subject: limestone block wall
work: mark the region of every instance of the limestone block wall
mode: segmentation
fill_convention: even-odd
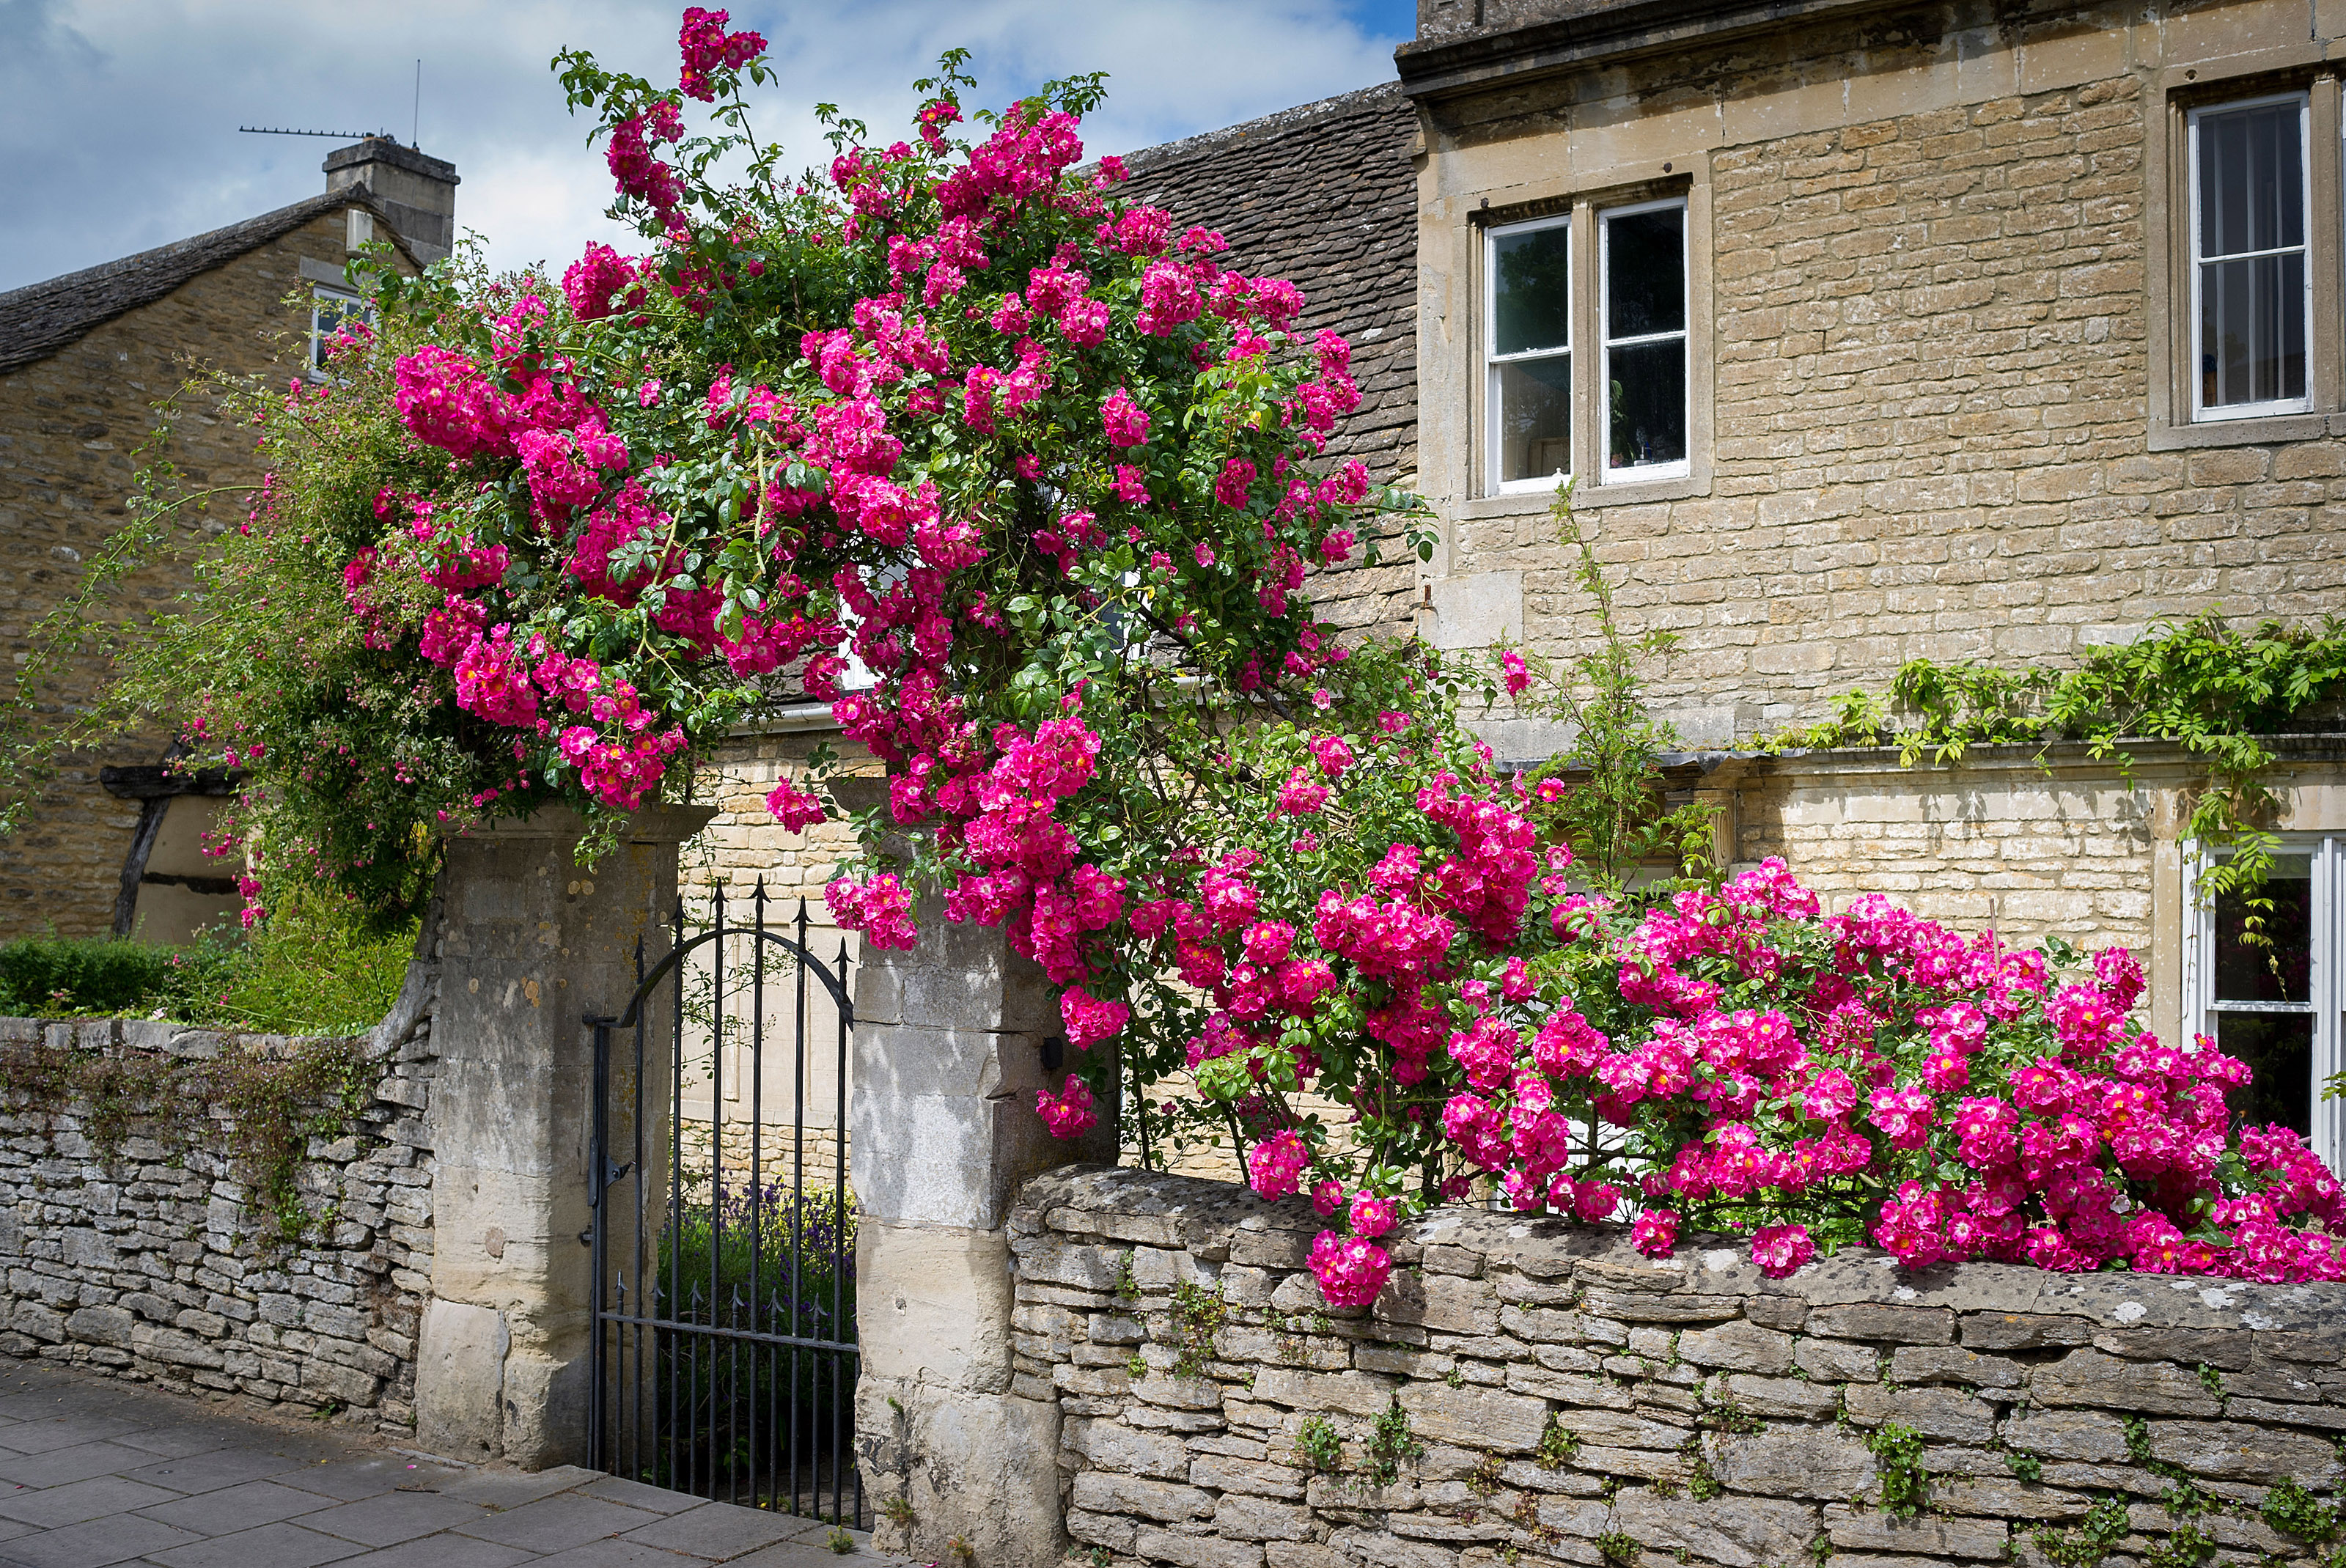
[[[1395,1277],[1372,1308],[1326,1312],[1303,1262],[1320,1221],[1300,1199],[1270,1206],[1224,1184],[1093,1166],[1050,1174],[1027,1184],[1013,1214],[1015,1389],[1058,1403],[1066,1533],[1093,1563],[1217,1568],[1468,1568],[1704,1563],[1722,1568],[1922,1568],[1922,1564],[2261,1564],[2313,1561],[2315,1547],[2265,1522],[2259,1510],[2283,1479],[2335,1501],[2346,1420],[2346,1290],[1969,1265],[1908,1275],[1879,1252],[1851,1250],[1770,1283],[1730,1244],[1688,1245],[1666,1263],[1639,1258],[1621,1230],[1469,1209],[1439,1210],[1397,1234]],[[1914,1436],[1906,1459],[1874,1451],[1895,1428]],[[1919,1512],[1892,1512],[1902,1481],[1922,1487]]]
[[[415,972],[399,1009],[362,1044],[374,1077],[360,1107],[333,1139],[313,1138],[297,1179],[304,1207],[322,1220],[297,1247],[271,1245],[276,1223],[227,1151],[230,1112],[217,1104],[203,1108],[209,1134],[138,1115],[117,1140],[93,1125],[101,1109],[80,1096],[45,1105],[18,1090],[0,1098],[0,1352],[61,1362],[181,1391],[234,1395],[302,1409],[334,1408],[338,1419],[397,1435],[413,1432],[416,1340],[434,1263],[433,1152],[425,1109],[437,1063],[428,974]],[[157,1021],[109,1019],[72,1023],[0,1018],[0,1051],[200,1064],[235,1044],[283,1054],[301,1043],[279,1037],[233,1038]]]
[[[2152,939],[2155,829],[2182,776],[2161,767],[2151,778],[2122,776],[2113,764],[2070,757],[2040,766],[2035,747],[1985,748],[1965,766],[1903,768],[1893,751],[1874,751],[1750,759],[1727,765],[1712,798],[1729,809],[1738,865],[1780,857],[1831,911],[1873,892],[1965,932],[1992,928],[2025,943],[2057,935],[2078,943],[2148,949]]]
[[[2346,556],[2337,523],[2346,457],[2335,416],[2194,427],[2178,419],[2171,346],[2189,298],[2168,235],[2186,191],[2175,129],[2189,105],[2303,84],[2341,34],[2336,15],[2265,0],[2217,4],[1952,3],[1813,11],[1711,38],[1673,15],[1641,48],[1544,74],[1502,70],[1419,100],[1429,127],[1419,207],[1421,432],[1424,488],[1450,532],[1435,571],[1512,588],[1519,633],[1542,653],[1572,654],[1593,647],[1592,608],[1536,495],[1493,495],[1482,462],[1478,223],[1668,189],[1689,196],[1695,361],[1710,391],[1696,397],[1688,479],[1609,486],[1586,473],[1576,496],[1629,630],[1668,629],[1682,640],[1656,689],[1710,745],[1821,716],[1834,693],[1885,686],[1908,658],[2058,661],[2215,606],[2236,618],[2313,617],[2346,607]]]
[[[218,397],[203,388],[179,398],[183,385],[210,369],[278,382],[306,351],[309,285],[301,270],[305,259],[339,273],[346,258],[346,216],[335,210],[187,283],[161,300],[99,327],[56,354],[0,376],[0,647],[20,662],[31,652],[33,627],[77,589],[82,563],[126,521],[141,446],[162,420],[156,404],[178,397],[168,453],[190,492],[218,492],[175,514],[171,555],[131,576],[116,602],[119,615],[155,614],[191,583],[192,559],[210,536],[240,521],[259,475],[249,431],[219,409]],[[0,843],[0,937],[56,930],[71,937],[109,932],[120,873],[139,814],[138,802],[107,796],[96,780],[99,765],[155,762],[167,738],[141,736],[68,761],[25,828]],[[104,676],[99,663],[87,657],[72,663],[45,700],[70,705],[86,702]]]

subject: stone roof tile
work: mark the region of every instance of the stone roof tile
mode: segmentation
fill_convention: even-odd
[[[1221,232],[1230,243],[1229,264],[1292,280],[1307,295],[1302,330],[1335,329],[1352,341],[1354,376],[1363,391],[1362,407],[1340,426],[1328,449],[1333,457],[1360,457],[1379,483],[1392,483],[1416,470],[1415,368],[1416,231],[1415,110],[1396,84],[1385,84],[1128,155],[1129,195],[1166,208],[1183,224],[1199,224]]]
[[[194,278],[275,240],[319,217],[357,204],[383,216],[365,188],[353,186],[324,193],[236,224],[107,263],[0,293],[0,374],[5,374],[59,352],[95,329],[133,310],[156,302]],[[379,232],[390,234],[387,218]],[[391,235],[403,255],[406,248]]]

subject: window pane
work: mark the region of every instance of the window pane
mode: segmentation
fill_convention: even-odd
[[[2235,1001],[2305,1003],[2310,1000],[2312,894],[2309,857],[2276,856],[2271,875],[2260,889],[2218,896],[2214,906],[2216,1000]],[[2270,899],[2270,910],[2256,907]]]
[[[2202,265],[2201,300],[2202,405],[2214,406],[2303,398],[2307,383],[2304,331],[2304,253],[2299,252]]]
[[[2294,102],[2202,116],[2199,119],[2200,255],[2215,257],[2301,245],[2304,241],[2303,185],[2301,166],[2300,107]]]
[[[1684,209],[1674,208],[1606,219],[1608,336],[1622,338],[1683,330],[1686,324],[1683,230]]]
[[[1572,465],[1569,354],[1495,366],[1494,421],[1500,436],[1499,477],[1501,482],[1548,478],[1569,471]]]
[[[1524,232],[1494,234],[1491,242],[1494,249],[1494,352],[1503,354],[1565,347],[1570,343],[1569,314],[1568,226],[1559,226]]]
[[[1610,465],[1614,467],[1675,463],[1686,458],[1686,344],[1683,339],[1609,350]]]
[[[2312,1100],[2312,1051],[2314,1019],[2309,1014],[2219,1013],[2217,1034],[2218,1048],[2248,1064],[2253,1074],[2249,1084],[2227,1090],[2226,1101],[2236,1127],[2276,1124],[2310,1135]]]

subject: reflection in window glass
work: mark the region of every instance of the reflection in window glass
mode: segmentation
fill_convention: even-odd
[[[2314,1017],[2310,1013],[2220,1013],[2216,1032],[2219,1049],[2249,1064],[2252,1074],[2250,1083],[2226,1090],[2226,1101],[2235,1126],[2260,1126],[2276,1124],[2310,1135],[2313,1089]]]
[[[1685,205],[1676,202],[1604,214],[1606,377],[1607,395],[1608,469],[1682,470],[1687,455],[1687,338]]]
[[[1571,471],[1573,462],[1570,328],[1569,222],[1566,219],[1548,219],[1490,231],[1491,331],[1487,397],[1492,470],[1498,484],[1548,481]]]
[[[2262,886],[2247,891],[2223,893],[2214,902],[2216,1001],[2229,1002],[2309,1003],[2312,927],[2312,887],[2310,860],[2303,856],[2276,856],[2271,875]]]
[[[369,314],[362,301],[356,297],[317,288],[312,294],[313,308],[310,344],[310,363],[312,371],[325,371],[331,351],[331,339],[349,322],[368,321]]]
[[[2236,416],[2265,405],[2301,404],[2307,397],[2308,272],[2303,98],[2294,98],[2248,107],[2201,111],[2194,116],[2194,243],[2199,405]]]
[[[1568,225],[1494,232],[1494,357],[1569,347]]]
[[[1499,365],[1494,372],[1502,482],[1550,478],[1571,471],[1572,463],[1570,431],[1571,399],[1569,354]]]

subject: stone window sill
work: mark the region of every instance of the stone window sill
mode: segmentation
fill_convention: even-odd
[[[1576,486],[1572,499],[1576,512],[1609,506],[1665,502],[1708,495],[1711,483],[1707,473],[1688,476],[1632,484]],[[1554,503],[1554,492],[1550,489],[1471,498],[1464,504],[1463,514],[1471,518],[1515,516],[1545,513]]]
[[[2148,430],[2148,450],[2160,451],[2281,443],[2346,435],[2346,412],[2315,412],[2182,424],[2152,423]]]

